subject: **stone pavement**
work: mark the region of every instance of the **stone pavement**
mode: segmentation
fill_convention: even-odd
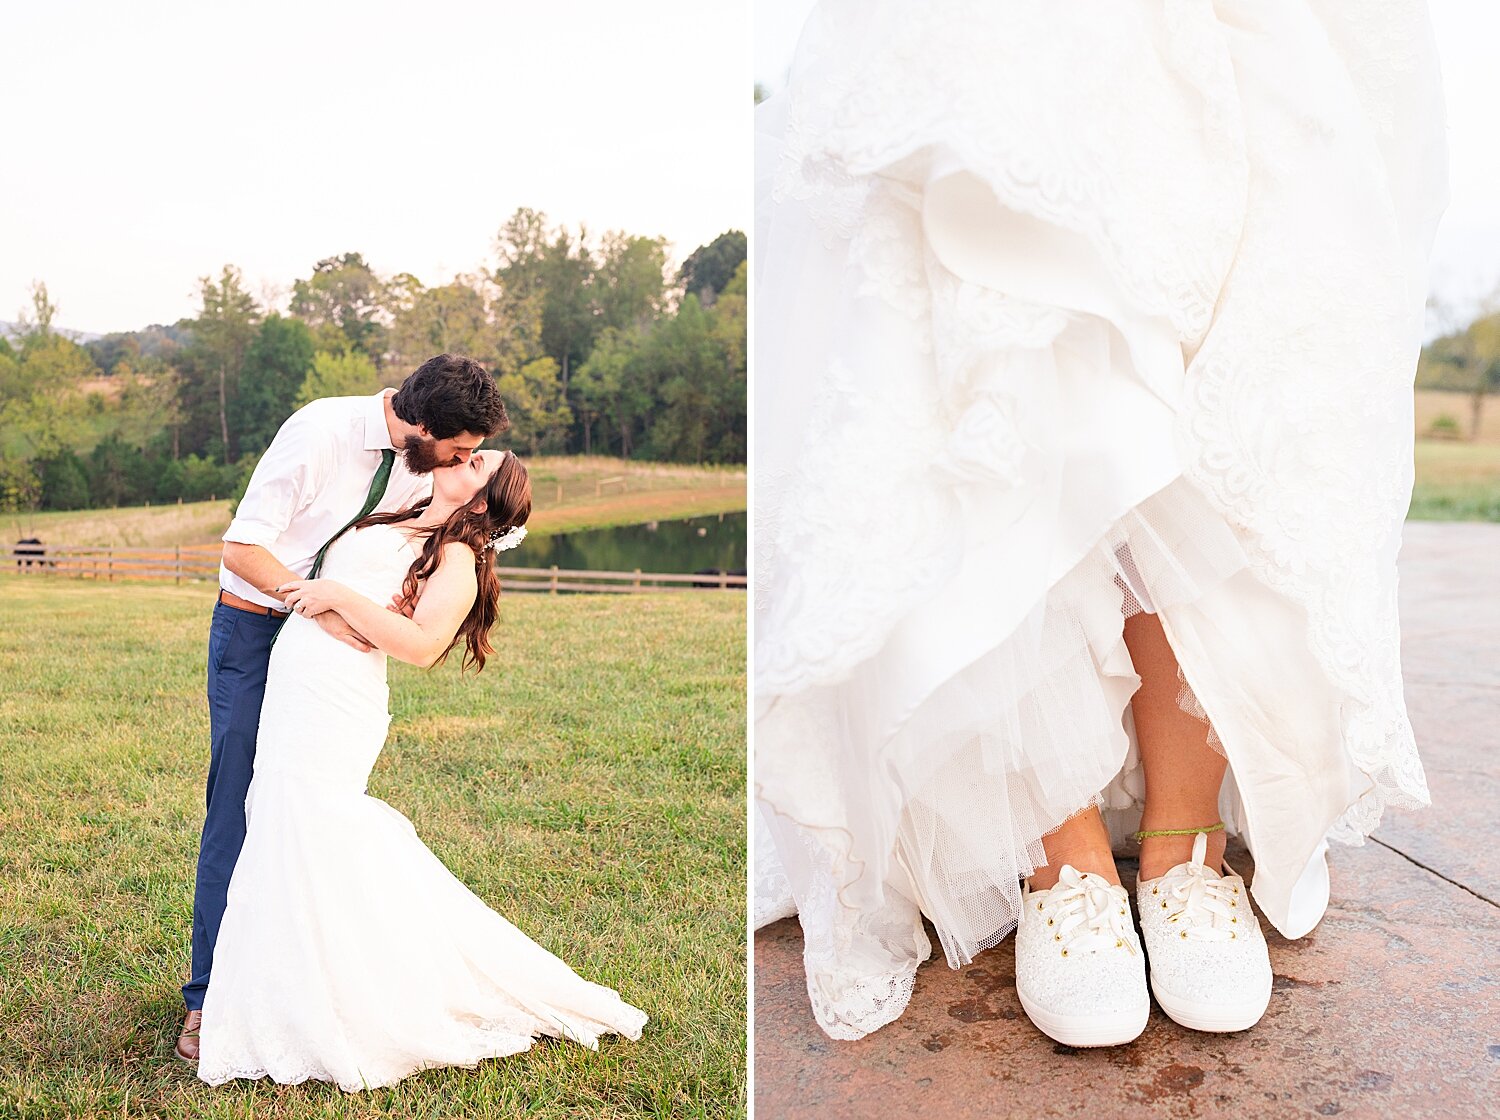
[[[1287,941],[1266,928],[1276,980],[1268,1013],[1255,1029],[1230,1036],[1188,1032],[1154,1009],[1144,1035],[1128,1047],[1081,1051],[1055,1044],[1030,1025],[1016,998],[1011,938],[956,972],[938,955],[919,969],[913,1001],[900,1019],[858,1043],[832,1041],[817,1028],[808,1008],[795,918],[768,926],[755,937],[754,1115],[759,1119],[896,1117],[1155,1117],[1252,1120],[1307,1116],[1442,1118],[1500,1117],[1500,830],[1495,824],[1500,782],[1500,525],[1408,523],[1400,561],[1403,650],[1408,702],[1435,805],[1420,814],[1392,812],[1365,847],[1331,849],[1332,903],[1320,926],[1299,941]],[[1231,850],[1230,858],[1250,879],[1247,854]],[[1135,866],[1121,862],[1122,879],[1133,892]]]

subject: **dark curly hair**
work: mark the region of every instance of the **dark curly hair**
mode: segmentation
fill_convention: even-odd
[[[479,363],[467,357],[444,353],[427,360],[403,382],[391,402],[396,415],[405,422],[424,427],[434,439],[449,439],[465,431],[489,437],[509,429],[509,421],[492,377]]]
[[[527,470],[514,453],[509,451],[482,491],[442,523],[418,530],[425,538],[419,555],[403,581],[402,596],[409,600],[415,597],[419,583],[437,571],[445,545],[456,540],[469,546],[476,555],[478,586],[474,603],[450,644],[433,664],[440,664],[462,639],[467,647],[462,667],[482,670],[487,655],[493,652],[487,636],[497,617],[500,584],[488,546],[493,536],[526,523],[531,511],[531,488]],[[370,515],[356,523],[355,528],[373,524],[389,524],[415,518],[429,503],[430,499],[402,511]]]

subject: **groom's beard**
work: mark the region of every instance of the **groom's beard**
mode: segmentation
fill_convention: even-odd
[[[408,470],[417,475],[423,475],[450,464],[439,461],[435,449],[437,440],[411,435],[406,437],[402,451],[403,461]]]

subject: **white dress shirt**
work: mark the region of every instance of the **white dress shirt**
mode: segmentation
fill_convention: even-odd
[[[223,541],[260,545],[299,576],[306,576],[319,549],[360,512],[381,459],[381,451],[393,447],[385,417],[384,400],[393,391],[386,389],[372,396],[323,398],[304,406],[285,421],[256,467]],[[431,475],[413,475],[398,452],[386,491],[373,512],[390,512],[406,508],[431,495]],[[280,603],[220,564],[220,587],[249,601],[283,610]]]

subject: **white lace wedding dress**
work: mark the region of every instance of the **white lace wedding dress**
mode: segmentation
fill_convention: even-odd
[[[359,652],[330,638],[312,621],[293,614],[273,647],[246,810],[248,835],[233,873],[203,1009],[198,1076],[211,1084],[266,1075],[281,1083],[326,1079],[349,1091],[390,1085],[424,1067],[473,1065],[482,1059],[525,1051],[539,1034],[570,1039],[594,1049],[605,1032],[638,1038],[647,1016],[607,988],[587,981],[484,904],[427,849],[405,816],[364,790],[390,725],[385,654]],[[324,573],[381,604],[396,594],[416,553],[403,532],[379,525],[347,533],[329,550]]]
[[[1207,717],[1231,768],[1220,811],[1255,854],[1254,896],[1273,925],[1292,938],[1311,930],[1327,906],[1326,838],[1359,843],[1387,806],[1419,807],[1429,800],[1401,694],[1394,558],[1412,482],[1411,385],[1422,329],[1427,251],[1447,193],[1440,85],[1424,6],[1404,0],[1107,0],[1070,4],[943,0],[824,0],[808,19],[786,90],[758,108],[756,283],[756,923],[799,914],[812,1010],[830,1036],[855,1039],[900,1015],[929,946],[924,913],[955,968],[1015,928],[1021,879],[1043,860],[1040,836],[1090,804],[1101,805],[1118,840],[1137,825],[1142,788],[1127,702],[1139,681],[1120,635],[1129,612],[1155,610],[1180,660],[1183,705]]]

